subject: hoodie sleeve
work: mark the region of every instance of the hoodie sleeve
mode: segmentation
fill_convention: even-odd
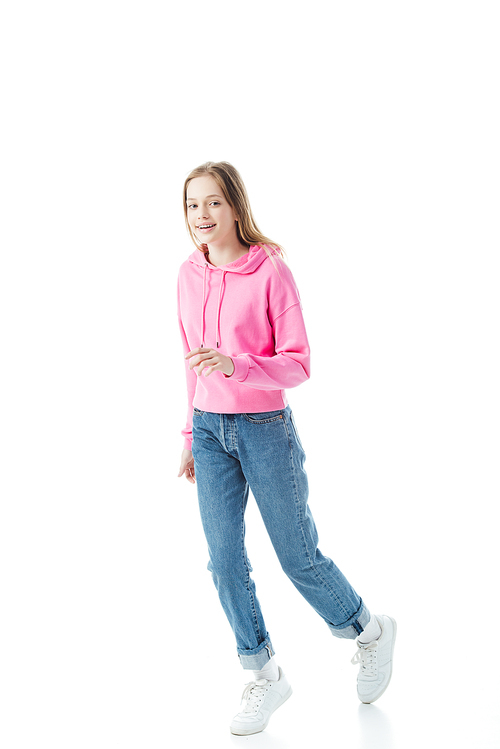
[[[185,367],[187,387],[188,401],[186,427],[181,431],[184,438],[184,449],[192,450],[192,425],[193,403],[196,387],[197,376],[194,370],[189,370],[189,361],[185,359]],[[180,312],[180,299],[178,290],[178,317],[183,349],[185,356],[190,350],[189,345],[184,327],[182,323]]]
[[[297,386],[310,377],[310,351],[302,313],[300,297],[292,275],[288,267],[280,262],[280,272],[272,277],[268,295],[268,316],[275,344],[275,354],[271,356],[258,356],[251,353],[242,353],[232,358],[235,368],[230,378],[244,385],[257,389],[265,390],[284,389]]]

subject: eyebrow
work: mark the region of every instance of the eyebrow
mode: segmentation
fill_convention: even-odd
[[[206,199],[216,197],[221,198],[222,196],[216,194],[212,194],[205,197],[208,198]],[[191,202],[197,200],[197,198],[189,198],[189,196],[186,200],[186,202]]]

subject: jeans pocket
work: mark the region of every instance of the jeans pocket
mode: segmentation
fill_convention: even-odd
[[[242,414],[245,419],[249,422],[255,424],[263,424],[273,422],[283,418],[283,410],[278,410],[274,411],[257,413],[248,413]]]

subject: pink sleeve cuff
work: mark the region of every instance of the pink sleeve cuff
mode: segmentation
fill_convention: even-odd
[[[235,357],[231,357],[235,368],[233,374],[229,376],[223,375],[227,378],[230,378],[242,382],[246,379],[249,369],[249,363],[247,358],[243,354]]]

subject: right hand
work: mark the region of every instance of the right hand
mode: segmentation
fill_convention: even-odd
[[[179,472],[178,477],[184,475],[189,482],[193,484],[195,483],[195,478],[194,459],[191,450],[183,449],[181,457],[181,463]]]

